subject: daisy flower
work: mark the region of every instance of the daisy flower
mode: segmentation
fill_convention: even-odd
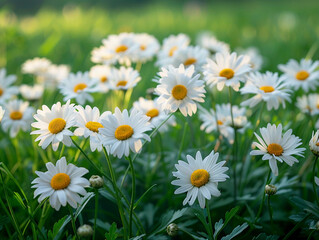
[[[201,154],[198,150],[195,159],[189,155],[186,156],[187,160],[187,163],[183,161],[179,160],[175,166],[178,172],[173,172],[173,176],[179,179],[170,182],[174,185],[179,186],[179,188],[175,190],[174,194],[179,194],[187,192],[186,197],[183,202],[183,206],[187,204],[192,205],[197,198],[201,208],[205,208],[205,199],[211,200],[211,196],[219,197],[221,194],[217,187],[219,182],[224,182],[229,176],[223,173],[228,170],[228,167],[223,167],[226,161],[217,162],[219,154],[212,151],[208,156],[203,159]]]
[[[255,133],[259,143],[255,142],[252,144],[260,150],[254,150],[250,152],[250,155],[263,155],[262,160],[269,160],[269,163],[271,170],[275,176],[278,176],[278,172],[277,161],[281,162],[286,162],[290,166],[299,161],[292,155],[295,155],[303,157],[302,153],[306,148],[298,148],[302,143],[300,138],[292,135],[292,131],[290,128],[284,135],[282,132],[282,126],[280,123],[277,128],[276,124],[271,125],[269,122],[266,128],[260,128],[261,137]]]
[[[23,73],[32,74],[38,76],[42,76],[46,74],[48,70],[48,69],[51,65],[52,64],[51,61],[45,58],[41,58],[35,57],[37,58],[30,59],[23,63],[22,67],[22,71]]]
[[[319,114],[319,94],[308,94],[297,98],[297,101],[296,106],[304,113],[308,113],[312,115],[312,116],[317,115]]]
[[[216,53],[220,53],[222,54],[229,53],[230,51],[230,46],[227,44],[221,41],[220,41],[214,36],[210,33],[209,32],[205,32],[200,34],[199,34],[196,41],[198,45],[208,50],[212,56],[215,56]]]
[[[135,41],[139,46],[135,51],[133,58],[134,63],[135,62],[141,62],[143,63],[150,60],[156,55],[160,48],[160,45],[157,39],[153,36],[145,33],[140,33],[142,34],[135,34]]]
[[[51,142],[52,143],[52,147],[55,152],[58,148],[60,141],[67,146],[71,146],[72,142],[70,136],[73,136],[73,133],[68,129],[76,125],[76,113],[74,108],[74,104],[70,104],[70,99],[66,104],[61,106],[61,103],[59,102],[53,105],[50,110],[46,105],[42,105],[42,110],[37,110],[37,114],[33,116],[37,122],[32,123],[31,126],[40,130],[31,131],[31,134],[41,134],[34,141],[40,141],[39,144],[45,150]]]
[[[70,99],[75,99],[78,104],[83,105],[86,101],[93,102],[93,97],[89,94],[98,91],[97,83],[98,85],[98,80],[96,79],[91,79],[88,72],[77,72],[76,74],[70,73],[68,77],[69,78],[64,79],[59,85],[59,88],[61,92],[64,96],[64,101],[66,101]]]
[[[186,35],[181,33],[182,34],[175,35],[171,35],[163,40],[163,44],[161,50],[158,52],[156,65],[162,67],[168,66],[169,65],[173,63],[173,57],[178,49],[184,48],[188,46],[190,42],[190,38]]]
[[[150,118],[149,122],[156,128],[157,127],[164,121],[168,118],[168,114],[163,111],[161,105],[158,104],[157,99],[153,100],[148,100],[144,98],[140,97],[139,100],[133,103],[133,107],[141,112]],[[159,132],[165,132],[169,130],[169,125],[174,126],[176,125],[175,118],[174,116],[171,116],[164,125],[163,124],[159,130]]]
[[[16,76],[14,75],[10,75],[6,76],[6,69],[0,69],[0,104],[3,104],[13,96],[18,94],[19,92],[19,91],[18,87],[14,86],[10,86],[16,81]]]
[[[81,106],[77,106],[75,107],[78,112],[77,116],[76,125],[78,128],[74,131],[74,135],[77,136],[83,136],[86,138],[90,137],[90,147],[92,152],[96,150],[97,149],[98,151],[102,151],[102,145],[100,139],[101,135],[99,131],[99,128],[103,128],[103,125],[101,123],[101,119],[105,119],[108,114],[111,114],[111,112],[104,112],[101,116],[99,110],[96,106],[92,109],[88,104],[85,108],[85,109]]]
[[[249,63],[252,70],[253,71],[258,71],[261,69],[263,62],[263,58],[260,54],[258,49],[254,47],[250,47],[246,49],[239,49],[238,51],[240,54],[248,56],[250,58]]]
[[[111,154],[120,158],[124,155],[129,157],[130,150],[135,153],[141,152],[142,144],[141,138],[149,141],[151,140],[149,136],[144,132],[151,130],[152,126],[149,122],[150,118],[146,116],[141,112],[135,109],[133,109],[129,115],[127,110],[125,108],[122,113],[119,108],[116,108],[114,114],[108,114],[105,119],[101,119],[101,122],[104,128],[99,128],[99,132],[102,136],[101,139],[103,146],[109,146]]]
[[[185,69],[184,65],[180,65],[179,68],[174,68],[173,66],[169,66],[166,68],[162,68],[162,70],[159,74],[160,78],[159,83],[154,91],[159,95],[158,102],[161,106],[162,104],[163,109],[171,112],[175,112],[179,109],[184,116],[195,114],[197,110],[197,106],[196,102],[204,102],[205,92],[204,85],[204,81],[200,80],[200,74],[194,75],[194,66],[190,66],[189,68]]]
[[[285,109],[285,101],[290,102],[290,90],[285,88],[286,84],[283,77],[278,78],[278,73],[272,73],[267,71],[264,75],[258,72],[250,73],[248,77],[247,76],[248,81],[246,85],[240,90],[242,94],[255,94],[255,96],[241,103],[242,106],[246,106],[253,107],[262,101],[266,102],[268,110],[274,109],[278,109],[281,103]]]
[[[193,65],[195,66],[195,70],[199,73],[202,69],[202,65],[206,64],[206,59],[208,56],[208,51],[205,49],[198,46],[187,46],[189,47],[182,48],[176,51],[176,55],[175,53],[173,57],[173,63],[172,61],[173,66],[177,67],[181,64],[182,64],[186,67]]]
[[[37,85],[31,86],[27,85],[23,84],[24,85],[21,85],[19,89],[21,94],[24,99],[31,101],[39,100],[42,97],[44,89],[43,85],[35,84]]]
[[[28,102],[24,102],[21,100],[13,100],[9,102],[8,102],[5,107],[5,113],[2,120],[2,127],[5,132],[8,132],[10,128],[10,137],[12,138],[16,137],[20,129],[21,129],[26,132],[30,130],[30,124],[32,123],[33,119],[33,115],[35,111],[34,107],[29,107],[29,103]]]
[[[110,49],[105,46],[102,45],[102,46],[93,49],[91,53],[91,60],[93,63],[102,64],[106,65],[115,64],[117,60],[115,57],[114,53],[111,52]]]
[[[295,90],[297,90],[301,88],[306,92],[307,92],[311,89],[312,90],[316,90],[316,89],[319,85],[319,70],[318,72],[319,61],[314,62],[311,60],[302,59],[299,64],[295,59],[290,59],[286,65],[281,64],[277,67],[285,74],[282,76],[286,77],[287,84]]]
[[[98,87],[99,91],[105,93],[109,90],[109,81],[111,73],[111,67],[110,67],[106,65],[94,65],[90,70],[89,74],[91,78],[94,78],[99,80]]]
[[[40,195],[37,202],[41,203],[45,198],[49,197],[51,207],[58,211],[61,206],[66,206],[67,202],[72,208],[77,208],[77,204],[81,202],[81,197],[78,195],[83,195],[83,196],[87,194],[85,187],[89,187],[89,181],[85,178],[81,177],[90,171],[85,168],[81,167],[77,167],[72,164],[67,164],[65,157],[63,157],[57,161],[56,166],[50,162],[45,164],[48,171],[44,172],[36,171],[35,173],[39,176],[33,180],[31,184],[35,184],[31,187],[36,189],[34,193],[34,198]]]
[[[41,78],[37,78],[37,81],[42,84],[49,89],[51,88],[55,88],[61,81],[67,78],[70,72],[70,67],[66,65],[60,64],[62,65],[57,65],[53,64],[49,66],[47,71],[45,75]]]
[[[126,90],[135,87],[136,85],[141,79],[139,72],[130,67],[131,68],[127,68],[123,66],[119,69],[113,68],[111,69],[109,85],[110,89],[117,90]]]
[[[316,133],[312,132],[312,137],[309,143],[309,147],[313,154],[317,156],[319,156],[319,130],[317,130]]]
[[[2,120],[4,115],[5,111],[2,107],[1,105],[0,108],[0,124]]]
[[[236,53],[235,52],[231,53],[223,53],[225,54],[217,53],[216,56],[216,60],[207,59],[207,63],[204,67],[204,71],[205,79],[207,83],[211,88],[217,85],[217,89],[220,91],[225,87],[223,86],[232,87],[236,91],[238,91],[240,86],[240,81],[244,81],[247,73],[251,71],[251,68],[249,64],[249,57],[242,55],[241,54],[238,58]]]

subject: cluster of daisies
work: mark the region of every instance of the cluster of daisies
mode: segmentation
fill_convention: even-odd
[[[304,58],[299,62],[291,59],[287,64],[277,66],[284,74],[269,72],[261,73],[263,58],[255,48],[231,52],[229,45],[219,40],[211,34],[205,33],[199,35],[195,46],[190,45],[190,38],[184,34],[172,35],[164,39],[161,46],[155,37],[148,34],[122,33],[116,35],[111,35],[102,41],[102,46],[92,50],[91,59],[95,65],[87,72],[72,73],[67,65],[56,65],[43,58],[37,58],[26,61],[22,67],[22,72],[34,76],[34,86],[14,86],[15,76],[6,74],[4,68],[0,72],[0,104],[5,108],[0,108],[3,131],[10,131],[10,137],[15,137],[20,130],[29,131],[33,127],[32,135],[36,135],[40,145],[44,150],[51,144],[55,152],[61,143],[68,147],[72,146],[73,136],[89,138],[91,151],[101,151],[104,147],[108,153],[119,158],[140,152],[144,141],[151,141],[149,132],[155,128],[162,132],[167,131],[177,124],[173,114],[178,111],[185,117],[195,115],[199,109],[199,118],[202,122],[200,129],[209,134],[216,132],[225,138],[230,144],[234,144],[234,135],[237,130],[243,133],[251,126],[246,109],[265,104],[268,110],[278,110],[280,106],[284,107],[290,102],[295,91],[301,89],[306,95],[298,98],[296,105],[304,113],[314,117],[319,116],[319,94],[310,92],[316,90],[319,85],[319,62]],[[212,152],[203,159],[199,151],[194,158],[187,155],[187,162],[179,161],[173,174],[177,179],[171,183],[180,187],[174,193],[188,193],[183,203],[192,205],[197,198],[201,207],[205,207],[205,199],[220,195],[217,184],[227,179],[225,161],[217,162],[219,154]],[[38,178],[34,180],[35,196],[40,195],[39,202],[49,196],[51,205],[57,210],[68,203],[74,207],[81,201],[78,194],[85,195],[85,188],[89,183],[82,177],[88,170],[68,164],[63,157],[55,165],[47,163],[47,173],[37,172]],[[258,141],[253,144],[259,150],[253,150],[250,155],[262,155],[262,160],[267,160],[274,175],[278,175],[277,161],[286,163],[290,166],[299,161],[295,156],[302,157],[305,149],[300,147],[302,140],[293,134],[291,129],[283,133],[281,123],[277,126],[269,123],[266,128],[260,128],[261,137],[255,133]],[[132,109],[123,109],[115,108],[114,112],[106,111],[101,114],[97,107],[85,106],[86,102],[94,103],[94,93],[106,93],[110,91],[125,92],[132,90],[142,80],[139,71],[143,63],[155,59],[156,66],[161,68],[151,83],[157,84],[153,91],[154,99],[143,97],[132,103]],[[208,109],[203,105],[206,95],[212,93],[215,88],[219,91],[227,88],[247,98],[238,105],[229,103],[213,104],[213,108]],[[37,112],[28,104],[41,99],[44,90],[51,91],[56,88],[64,97],[65,104],[57,103],[50,108],[45,104]],[[318,147],[318,133],[313,136],[317,138],[312,145]],[[26,101],[17,99],[19,92]],[[319,128],[319,120],[315,126]]]

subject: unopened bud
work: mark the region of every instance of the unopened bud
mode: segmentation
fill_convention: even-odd
[[[318,157],[319,155],[319,130],[317,130],[317,131],[314,135],[314,131],[312,134],[312,137],[309,143],[309,147],[313,154]]]
[[[90,184],[93,188],[100,188],[104,185],[104,181],[103,180],[100,176],[96,175],[92,175],[89,180]]]
[[[85,224],[81,226],[77,229],[77,235],[78,233],[79,237],[89,237],[93,235],[93,228],[89,225]]]
[[[173,223],[172,223],[168,225],[166,229],[167,232],[169,236],[176,236],[178,232],[179,229],[178,228],[177,224]]]
[[[266,185],[265,188],[265,193],[270,196],[276,194],[277,190],[276,186],[269,184],[270,185]]]

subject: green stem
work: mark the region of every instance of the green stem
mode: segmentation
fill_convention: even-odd
[[[270,202],[270,197],[272,196],[268,195],[267,203],[268,207],[268,211],[271,223],[271,226],[273,230],[273,223],[272,210]]]
[[[136,64],[135,70],[136,69],[139,73],[140,71],[142,66],[142,62],[138,61]]]
[[[79,238],[77,234],[76,226],[75,225],[75,218],[74,217],[72,208],[68,205],[68,208],[70,213],[72,226],[76,239],[80,239]]]
[[[209,205],[209,203],[207,199],[205,199],[206,203],[205,202],[206,206],[206,207],[208,218],[209,231],[211,231],[207,234],[209,234],[210,239],[214,239],[213,236],[213,228],[211,215]]]
[[[318,157],[317,155],[315,158],[315,159],[313,167],[313,182],[312,180],[313,184],[313,189],[315,196],[316,201],[318,206],[319,206],[319,197],[318,199],[317,189],[315,181],[316,172],[316,168]]]
[[[301,227],[301,226],[311,215],[310,213],[308,214],[297,224],[295,226],[288,234],[287,233],[283,239],[284,240],[285,240],[289,239],[292,234],[300,227]]]
[[[98,189],[95,188],[94,191],[95,189],[95,208],[94,223],[94,229],[93,236],[93,240],[95,240],[96,232],[96,224],[98,213],[98,202],[99,194]]]
[[[265,191],[263,191],[263,195],[262,202],[260,205],[257,215],[255,219],[255,223],[259,218],[260,216],[264,205],[265,199],[265,195],[266,195]],[[269,181],[271,172],[271,170],[270,168],[268,174],[266,182],[265,186]]]
[[[59,153],[59,158],[57,159],[61,159],[63,155],[65,149],[65,145],[63,144],[62,143],[62,148],[60,154]]]
[[[188,124],[186,121],[184,124],[184,129],[182,137],[180,146],[178,154],[177,160],[180,160],[181,155],[184,143],[187,130]]]
[[[131,199],[129,213],[129,237],[133,236],[132,235],[132,222],[134,206],[135,193],[136,189],[136,184],[135,173],[133,164],[132,160],[130,156],[127,157],[128,161],[129,159],[130,170],[131,168],[132,180],[132,186]]]
[[[307,239],[307,240],[311,240],[311,238],[313,234],[316,230],[317,229],[313,229],[310,233]]]

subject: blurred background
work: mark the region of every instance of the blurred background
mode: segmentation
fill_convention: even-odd
[[[25,60],[35,57],[45,57],[50,59],[53,63],[70,65],[72,71],[87,71],[93,64],[90,60],[90,53],[93,48],[101,45],[101,40],[111,34],[125,31],[130,32],[146,32],[155,36],[161,41],[170,34],[185,33],[191,36],[194,45],[197,34],[203,31],[212,31],[219,40],[229,43],[233,51],[238,47],[245,48],[251,46],[257,47],[265,58],[264,69],[276,71],[278,63],[285,63],[291,58],[299,59],[309,54],[318,59],[319,55],[317,50],[319,35],[319,0],[281,0],[249,1],[235,0],[213,1],[203,0],[199,1],[169,0],[119,0],[115,1],[97,0],[93,1],[85,0],[27,0],[0,0],[0,67],[6,67],[9,73],[14,73],[21,76],[20,67]]]

